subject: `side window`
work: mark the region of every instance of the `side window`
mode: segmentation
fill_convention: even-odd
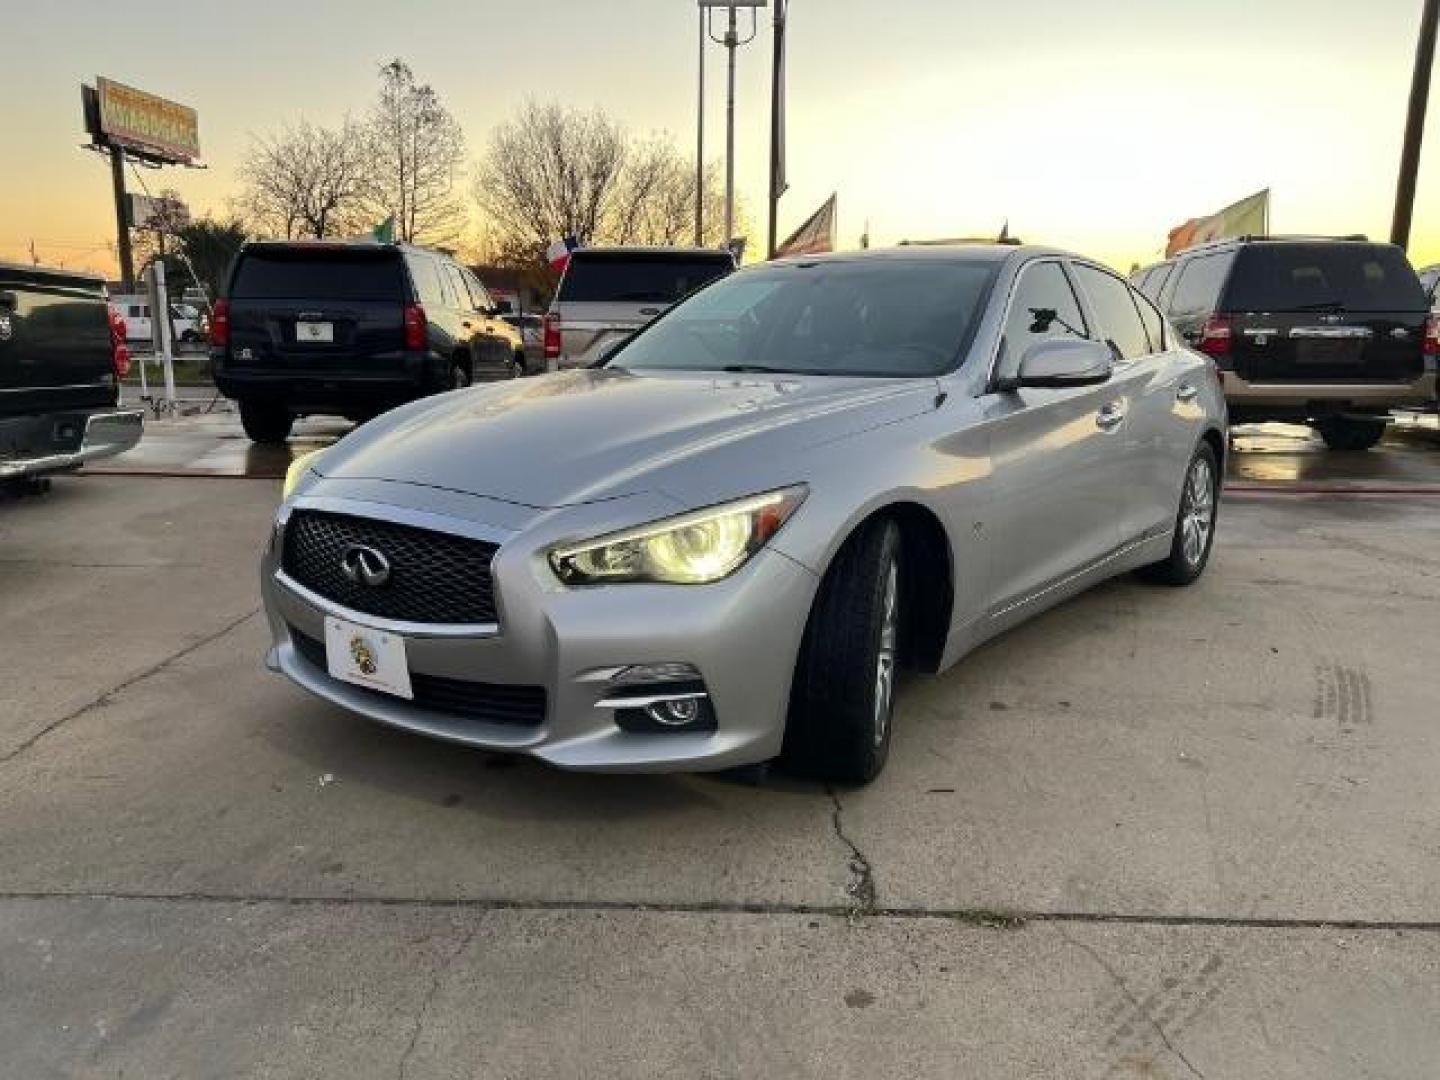
[[[1165,263],[1156,267],[1145,281],[1139,287],[1141,292],[1152,300],[1158,302],[1162,290],[1167,280],[1171,275],[1174,269],[1174,263]]]
[[[1073,267],[1076,277],[1094,305],[1101,336],[1110,343],[1121,360],[1132,361],[1150,352],[1149,340],[1135,303],[1131,300],[1132,291],[1123,281],[1109,273],[1085,264],[1078,264]]]
[[[1168,307],[1170,312],[1177,315],[1196,315],[1207,314],[1216,310],[1221,290],[1234,257],[1233,252],[1197,257],[1180,264],[1178,275]]]
[[[422,302],[444,307],[447,302],[441,279],[439,266],[433,258],[420,255],[408,255],[406,259],[414,284],[418,299]]]
[[[1035,342],[1058,337],[1087,337],[1087,330],[1083,316],[1069,280],[1059,263],[1048,261],[1029,264],[1023,268],[1013,293],[1003,336],[997,373],[1002,379],[1015,376],[1026,348]]]
[[[472,310],[478,306],[470,294],[468,286],[458,265],[445,261],[444,267],[453,298],[453,307],[468,311]]]
[[[1149,340],[1152,352],[1163,351],[1167,346],[1164,321],[1154,304],[1142,293],[1132,293],[1131,297],[1138,309]]]
[[[496,307],[495,302],[481,283],[472,273],[467,270],[462,273],[468,284],[476,305],[477,309],[492,310]]]

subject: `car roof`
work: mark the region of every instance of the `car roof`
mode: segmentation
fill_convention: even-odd
[[[321,251],[371,250],[375,251],[416,252],[447,258],[455,258],[447,252],[403,243],[390,243],[369,239],[344,240],[328,239],[285,240],[262,239],[245,242],[244,249],[306,250],[310,249]]]
[[[758,265],[788,265],[818,263],[891,262],[1002,262],[1012,257],[1029,258],[1044,255],[1099,263],[1090,257],[1046,246],[987,243],[959,243],[955,244],[920,244],[849,251],[788,256]]]
[[[730,252],[723,249],[688,246],[647,246],[641,245],[619,246],[596,245],[577,248],[571,253],[571,257],[599,254],[608,256],[621,255],[673,255],[679,257],[712,256],[734,259]]]

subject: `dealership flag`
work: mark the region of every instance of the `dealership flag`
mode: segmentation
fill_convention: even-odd
[[[834,251],[837,195],[832,194],[814,214],[777,248],[775,257],[810,254]]]
[[[1268,231],[1270,189],[1264,189],[1209,216],[1190,219],[1170,231],[1166,251],[1167,257],[1192,246],[1226,238],[1247,235],[1265,235]]]
[[[552,244],[546,249],[545,256],[547,262],[552,269],[558,272],[562,272],[566,269],[572,252],[580,246],[575,236],[570,235]]]

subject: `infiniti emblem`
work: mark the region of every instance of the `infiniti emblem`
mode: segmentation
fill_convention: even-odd
[[[360,544],[348,544],[342,552],[340,559],[340,568],[345,578],[354,583],[362,583],[370,587],[379,588],[389,581],[392,570],[388,557],[376,548]]]

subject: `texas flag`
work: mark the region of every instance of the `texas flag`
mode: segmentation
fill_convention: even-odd
[[[551,268],[558,272],[564,272],[567,266],[572,252],[580,246],[576,236],[570,235],[550,245],[545,252],[545,258]]]

